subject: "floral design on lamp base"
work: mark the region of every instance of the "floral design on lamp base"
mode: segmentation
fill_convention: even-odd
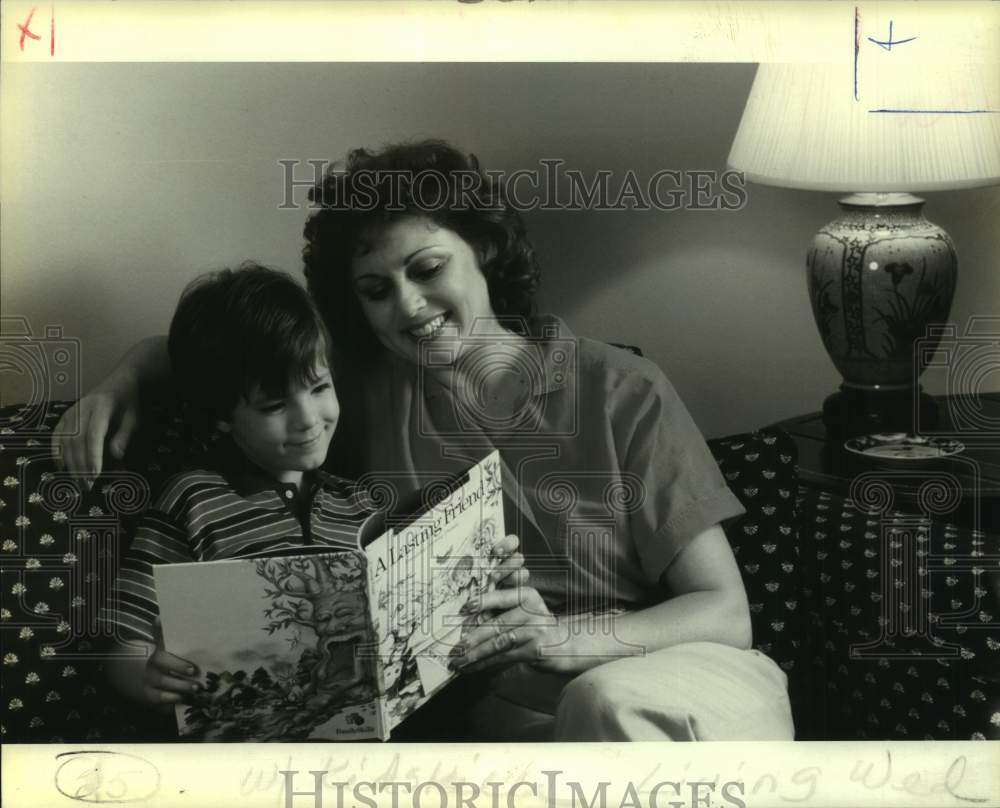
[[[948,233],[922,216],[923,199],[907,194],[864,193],[840,199],[842,215],[816,233],[807,261],[809,294],[816,322],[827,351],[844,380],[841,391],[828,399],[824,409],[828,432],[836,438],[880,431],[912,431],[914,405],[932,409],[934,402],[920,392],[918,380],[938,341],[928,336],[928,325],[946,323],[954,294],[957,275],[957,257]]]

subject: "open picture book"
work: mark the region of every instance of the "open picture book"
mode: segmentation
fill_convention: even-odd
[[[279,741],[388,739],[391,730],[457,675],[447,666],[467,618],[461,611],[467,600],[492,588],[489,574],[501,561],[492,555],[492,543],[505,534],[500,458],[494,451],[456,480],[423,491],[416,509],[376,514],[364,522],[355,549],[303,546],[302,553],[155,566],[154,576],[166,650],[198,665],[204,690],[196,704],[177,705],[178,728],[182,738],[211,741]]]

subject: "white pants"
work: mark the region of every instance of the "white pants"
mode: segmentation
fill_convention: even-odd
[[[493,678],[491,690],[464,707],[471,740],[496,741],[554,740],[559,741],[680,741],[793,740],[794,734],[785,674],[769,657],[755,650],[746,651],[707,641],[679,645],[639,657],[622,658],[597,666],[573,678],[550,674],[524,666],[515,666]]]

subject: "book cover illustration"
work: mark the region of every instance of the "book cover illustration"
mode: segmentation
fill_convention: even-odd
[[[169,565],[154,569],[166,649],[199,665],[204,691],[195,704],[177,707],[179,734],[208,741],[251,740],[262,741],[376,737],[380,734],[375,657],[355,652],[373,641],[365,585],[365,557],[359,552],[346,551],[320,554]]]
[[[181,737],[210,741],[279,741],[387,739],[389,731],[456,675],[447,666],[466,619],[460,611],[468,599],[493,587],[488,575],[499,561],[491,553],[493,539],[504,534],[499,456],[494,452],[456,481],[423,494],[424,506],[410,515],[378,515],[359,534],[357,550],[303,547],[301,554],[155,566],[154,571],[166,650],[199,665],[204,690],[195,703],[176,707]],[[368,542],[363,534],[374,529],[378,537]]]
[[[469,598],[494,588],[488,576],[499,561],[491,555],[492,541],[504,535],[501,473],[498,453],[494,452],[448,489],[426,493],[435,504],[421,509],[415,517],[392,520],[394,526],[365,548],[368,564],[368,591],[372,609],[374,630],[379,642],[379,660],[387,728],[394,727],[455,675],[447,666],[460,639],[462,625],[470,620],[461,613]]]

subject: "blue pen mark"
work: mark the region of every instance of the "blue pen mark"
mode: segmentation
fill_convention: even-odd
[[[947,109],[899,109],[881,108],[879,109],[869,109],[869,113],[921,114],[999,114],[1000,110],[986,109],[973,109],[969,110]]]
[[[947,114],[969,115],[980,114],[1000,114],[1000,110],[996,109],[925,109],[903,108],[878,108],[867,110],[870,114],[932,114],[936,115]],[[859,102],[859,65],[861,32],[860,31],[860,15],[859,6],[854,6],[854,100]],[[888,40],[879,40],[873,37],[866,37],[869,41],[887,51],[891,51],[893,45],[899,45],[914,41],[916,36],[898,40],[893,40],[893,21],[889,20]]]
[[[858,69],[860,45],[860,15],[859,8],[855,6],[854,14],[854,100],[859,101],[858,86]]]
[[[889,28],[888,40],[878,40],[872,37],[868,37],[869,41],[881,47],[887,51],[891,51],[893,45],[898,45],[913,41],[918,37],[915,36],[900,40],[893,40],[893,23],[890,19]]]

